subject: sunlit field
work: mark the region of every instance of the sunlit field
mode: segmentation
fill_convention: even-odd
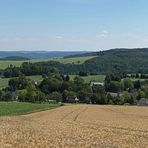
[[[144,148],[148,147],[148,107],[124,106],[110,106],[88,105],[70,105],[47,111],[39,112],[31,114],[21,116],[5,117],[0,117],[0,146],[4,148],[9,147],[34,147],[38,148],[42,147],[47,148],[51,147],[72,148],[88,148],[92,147],[97,148],[122,148]]]
[[[0,60],[0,69],[4,69],[6,68],[11,64],[17,67],[19,67],[22,63],[27,62],[34,62],[32,63],[38,62],[42,62],[53,61],[57,61],[61,63],[68,64],[68,63],[75,64],[81,64],[85,62],[85,61],[93,58],[93,56],[87,56],[85,57],[81,57],[67,58],[57,58],[43,59],[35,59],[31,60],[27,61],[29,60],[23,61],[9,61],[3,60],[5,61]]]

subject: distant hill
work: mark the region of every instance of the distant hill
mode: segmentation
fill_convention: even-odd
[[[110,50],[97,52],[97,57],[88,60],[83,64],[84,70],[88,71],[92,71],[101,73],[116,72],[127,72],[131,73],[140,72],[148,73],[148,48],[144,48],[126,49],[122,48],[120,49],[112,49]]]
[[[115,48],[117,49],[112,49],[103,51],[93,52],[82,53],[81,55],[81,53],[79,54],[71,55],[63,57],[65,58],[78,57],[93,56],[99,56],[99,57],[103,55],[118,55],[129,54],[133,54],[131,55],[136,54],[148,54],[148,48],[135,48],[131,49],[125,48]]]
[[[33,63],[27,62],[22,64],[21,69],[20,69],[22,73],[29,76],[30,75],[39,75],[45,73],[45,74],[49,72],[51,68],[55,68],[59,70],[61,72],[59,73],[68,74],[77,74],[81,71],[83,72],[87,72],[91,74],[98,74],[117,73],[143,73],[148,74],[148,48],[142,48],[140,49],[112,49],[110,50],[97,52],[97,56],[93,58],[89,59],[84,62],[80,64],[68,63],[61,63],[57,61],[42,61]]]
[[[29,58],[17,56],[10,56],[8,57],[0,58],[0,61],[20,61],[31,60]]]
[[[72,74],[80,72],[78,71],[83,71],[87,72],[92,73],[104,74],[114,72],[136,73],[140,72],[141,73],[148,73],[148,48],[143,48],[139,49],[113,49],[105,51],[96,52],[97,56],[88,60],[87,60],[82,64],[78,65],[74,64],[64,64],[56,62],[48,62],[36,63],[34,64],[40,66],[44,69],[49,69],[51,66],[52,64],[52,67],[56,67],[59,70],[64,73],[70,73]],[[82,56],[86,55],[87,54],[82,54]],[[93,56],[93,52],[92,54],[88,53]]]
[[[64,56],[64,58],[69,58],[82,57],[94,56],[98,56],[99,52],[89,52],[85,53],[81,53],[73,55]]]
[[[0,51],[0,58],[11,57],[15,56],[18,57],[22,57],[32,59],[42,59],[55,58],[59,58],[59,57],[61,58],[65,56],[76,55],[80,54],[84,54],[88,52],[82,51]]]

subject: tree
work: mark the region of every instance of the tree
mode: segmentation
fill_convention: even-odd
[[[5,101],[12,101],[12,93],[10,92],[4,92],[6,93],[2,96],[2,100]]]
[[[20,102],[24,102],[27,101],[26,98],[27,90],[23,90],[19,91],[18,99]]]
[[[141,83],[138,79],[138,81],[135,81],[134,84],[134,88],[137,89],[137,90],[141,88]]]
[[[142,98],[145,98],[145,91],[141,89],[138,90],[138,94],[137,98],[138,100]]]
[[[63,102],[66,102],[66,98],[69,96],[76,96],[76,92],[67,90],[64,90],[63,94],[62,95],[63,100],[62,98]]]
[[[55,91],[59,92],[61,89],[62,82],[54,78],[46,78],[40,83],[39,88],[40,88],[42,92],[47,93],[45,94],[51,93]]]
[[[112,81],[110,84],[109,89],[110,92],[115,92],[115,93],[123,91],[124,87],[123,83],[121,82],[116,81]]]
[[[88,76],[87,72],[81,71],[79,72],[79,76]]]
[[[36,102],[36,98],[37,94],[36,95],[36,90],[35,86],[31,85],[32,86],[27,87],[26,100],[26,101],[34,103]]]
[[[84,85],[78,93],[78,95],[80,102],[87,103],[89,103],[90,102],[90,97],[91,99],[92,93],[93,93],[91,88],[89,87],[91,86],[86,85],[85,86]],[[89,102],[88,102],[88,101],[89,101]]]
[[[107,98],[105,94],[98,93],[94,93],[91,98],[91,99],[92,104],[106,104],[107,102]]]
[[[74,78],[75,91],[77,92],[81,90],[80,89],[84,86],[84,81],[81,77],[77,76]]]
[[[109,74],[107,74],[105,78],[105,82],[104,80],[105,84],[105,90],[108,91],[109,91],[110,84],[111,82],[111,78]]]
[[[126,91],[123,95],[124,101],[124,103],[134,104],[134,100],[132,96],[127,92]]]
[[[148,100],[148,86],[146,86],[144,90],[145,92],[145,98],[147,98]]]
[[[124,88],[125,90],[129,90],[134,88],[133,82],[130,80],[132,79],[126,78],[123,80]]]
[[[62,94],[58,92],[53,92],[49,95],[49,99],[52,100],[56,100],[56,102],[62,102]]]
[[[70,79],[69,75],[66,75],[65,81],[69,81]]]
[[[0,100],[2,100],[2,94],[3,96],[2,90],[0,90]]]
[[[24,89],[26,88],[26,87],[30,85],[31,82],[28,80],[30,79],[28,79],[24,76],[19,76],[18,78],[14,78],[10,79],[8,83],[10,88],[13,90],[17,89],[21,89],[19,90]]]

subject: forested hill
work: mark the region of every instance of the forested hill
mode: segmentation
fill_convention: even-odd
[[[141,72],[148,73],[148,48],[143,48],[139,49],[110,49],[112,50],[98,52],[98,56],[85,62],[84,65],[84,67],[87,69],[85,70],[100,72],[100,73],[115,72],[113,71],[118,72],[118,71],[125,72],[131,72],[129,73]]]
[[[80,54],[65,56],[64,58],[78,57],[93,56],[108,55],[112,56],[113,55],[120,55],[118,56],[125,54],[130,54],[134,55],[139,54],[147,54],[148,56],[148,48],[136,48],[132,49],[124,48],[115,48],[117,49],[112,49],[103,51],[99,50],[101,51],[91,52]]]
[[[74,65],[69,68],[69,66],[67,66],[67,70],[65,67],[65,71],[77,72],[80,70],[88,72],[97,73],[104,73],[104,74],[112,72],[118,72],[135,73],[139,72],[144,73],[148,73],[148,48],[141,48],[131,49],[127,49],[121,48],[123,49],[113,49],[105,51],[95,52],[83,54],[80,56],[96,55],[96,57],[86,61],[84,64],[80,65]]]
[[[64,74],[76,74],[80,72],[80,71],[85,72],[96,74],[100,74],[115,73],[121,72],[122,73],[144,73],[148,74],[148,49],[115,49],[113,50],[103,51],[98,53],[97,57],[91,59],[86,61],[82,64],[77,65],[75,64],[64,64],[59,62],[51,61],[45,62],[29,63],[27,62],[22,64],[21,68],[17,70],[18,74],[23,73],[21,74],[30,75],[46,74],[52,69],[50,68],[55,68]],[[12,76],[10,72],[15,70],[10,70],[10,68],[9,68],[5,70],[6,77],[10,77]],[[16,76],[18,75],[13,75]]]
[[[29,58],[18,56],[10,56],[8,57],[0,58],[0,62],[1,60],[4,61],[20,61],[31,60]]]

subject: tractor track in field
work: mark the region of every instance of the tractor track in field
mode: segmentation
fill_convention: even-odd
[[[67,117],[76,112],[80,110],[78,109],[82,109],[80,108],[76,109],[75,109],[68,113],[64,115],[61,119],[61,121],[64,121]]]
[[[68,105],[56,109],[40,112],[30,114],[21,116],[16,116],[0,117],[0,148],[106,148],[129,148],[148,148],[148,120],[147,116],[148,112],[148,109],[143,107],[110,106],[88,105]]]
[[[73,119],[73,121],[76,121],[80,115],[88,109],[88,107],[86,107],[78,113],[76,115]]]

